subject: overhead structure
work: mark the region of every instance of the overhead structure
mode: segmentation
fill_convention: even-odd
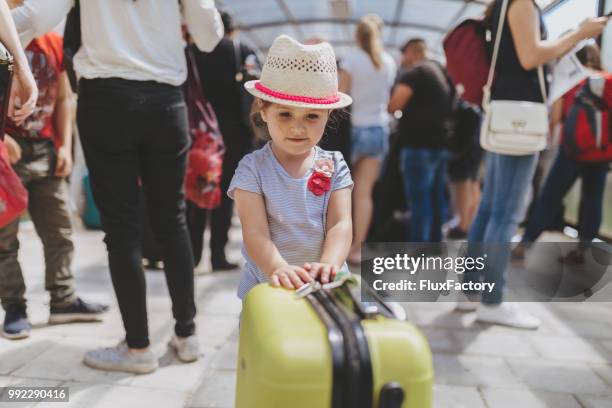
[[[359,17],[369,13],[376,13],[384,19],[383,42],[388,49],[398,49],[408,38],[421,37],[430,43],[435,54],[441,54],[441,41],[445,33],[460,20],[482,14],[490,0],[255,0],[216,0],[218,7],[231,13],[242,30],[241,38],[247,43],[265,53],[277,35],[284,33],[302,41],[314,38],[320,38],[333,44],[337,54],[342,55],[346,50],[354,45],[354,33]],[[538,0],[540,4],[545,7],[564,0]]]

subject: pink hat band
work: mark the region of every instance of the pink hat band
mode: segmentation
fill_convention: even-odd
[[[325,105],[334,104],[340,101],[341,97],[339,95],[335,95],[323,98],[316,98],[304,96],[288,94],[276,91],[266,87],[260,82],[256,82],[254,86],[258,90],[263,93],[269,96],[283,100],[305,103],[310,104],[318,104]]]

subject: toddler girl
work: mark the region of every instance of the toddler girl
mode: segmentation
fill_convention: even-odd
[[[246,156],[241,160],[228,190],[228,195],[235,200],[243,231],[245,265],[238,291],[239,298],[243,298],[252,287],[264,281],[290,289],[296,289],[315,279],[323,283],[329,282],[339,270],[345,268],[345,261],[352,241],[351,198],[352,181],[349,170],[341,154],[323,150],[317,146],[333,110],[348,106],[351,102],[351,97],[338,92],[335,55],[330,44],[303,45],[283,34],[275,40],[270,50],[259,81],[246,82],[245,88],[256,97],[255,121],[266,127],[270,140],[264,147]]]

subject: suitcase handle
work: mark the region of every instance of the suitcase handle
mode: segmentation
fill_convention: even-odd
[[[367,319],[376,317],[378,315],[382,315],[389,318],[395,318],[393,311],[391,310],[379,296],[368,287],[366,289],[372,297],[376,300],[372,302],[365,302],[360,299],[361,287],[364,283],[360,281],[360,285],[356,285],[352,287],[347,287],[347,290],[351,297],[358,313],[363,318]]]
[[[384,385],[380,393],[379,402],[379,408],[401,408],[404,401],[405,395],[404,391],[399,383],[395,382],[389,382]]]

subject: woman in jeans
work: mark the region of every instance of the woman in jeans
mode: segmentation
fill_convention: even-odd
[[[182,188],[189,142],[185,102],[180,86],[186,80],[187,71],[181,27],[181,11],[197,47],[206,51],[211,51],[223,35],[222,23],[212,0],[161,1],[157,0],[89,0],[80,2],[82,44],[74,59],[75,70],[80,78],[77,119],[96,204],[100,209],[112,280],[126,332],[125,340],[115,347],[91,351],[85,355],[84,364],[103,370],[145,373],[157,369],[158,362],[149,345],[146,303],[146,290],[140,244],[139,183],[143,187],[149,206],[152,229],[162,248],[167,283],[172,301],[172,312],[176,321],[175,334],[170,341],[181,361],[192,361],[198,358],[198,344],[195,334],[194,318],[196,313],[194,298],[193,259],[184,214],[185,205]],[[17,27],[25,43],[57,25],[73,6],[73,0],[30,0],[12,12]]]
[[[511,252],[514,260],[523,260],[527,249],[553,221],[558,213],[555,209],[560,207],[565,196],[580,176],[582,182],[579,217],[578,221],[580,244],[576,250],[569,253],[566,257],[562,258],[563,262],[580,264],[584,262],[583,251],[587,249],[597,234],[602,221],[603,201],[607,174],[610,166],[608,162],[582,162],[568,156],[564,148],[560,147],[555,161],[549,172],[541,193],[529,218],[521,243]],[[586,45],[576,54],[581,63],[590,71],[593,78],[600,77],[602,71],[600,50],[597,45]],[[563,120],[567,113],[574,103],[577,93],[585,83],[581,83],[556,102],[553,109],[551,129],[555,129]]]
[[[361,259],[361,244],[366,238],[369,229],[373,211],[372,192],[380,171],[381,164],[385,157],[388,149],[388,116],[386,109],[397,66],[392,57],[384,51],[380,37],[383,24],[382,19],[376,15],[366,15],[359,22],[356,33],[357,49],[343,58],[340,63],[339,80],[339,90],[351,95],[353,99],[351,122],[351,156],[352,172],[355,184],[353,191],[353,214],[354,236],[348,259],[349,263],[359,263]]]
[[[488,152],[487,156],[483,196],[477,215],[468,235],[468,241],[473,244],[496,243],[494,250],[488,256],[485,269],[481,272],[474,270],[467,272],[464,277],[466,282],[483,280],[495,284],[493,291],[483,293],[477,312],[477,319],[483,322],[533,330],[539,327],[540,320],[515,304],[503,303],[504,276],[510,254],[510,242],[524,213],[525,201],[534,172],[538,154],[513,156]],[[526,101],[542,103],[543,99],[538,80],[537,68],[558,58],[571,50],[582,40],[600,35],[607,22],[607,18],[593,18],[585,21],[577,30],[569,32],[557,40],[547,41],[542,12],[534,0],[510,0],[504,27],[498,27],[503,0],[494,0],[487,12],[494,38],[498,30],[503,28],[495,79],[492,88],[491,100],[507,100]],[[456,308],[461,311],[471,311],[476,309],[477,303],[460,302]]]

